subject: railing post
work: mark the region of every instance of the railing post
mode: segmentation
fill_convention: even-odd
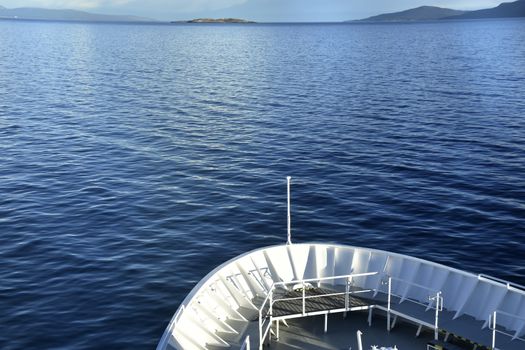
[[[497,311],[494,311],[492,317],[493,320],[492,321],[493,330],[492,339],[492,350],[495,350],[496,348],[496,317]]]
[[[270,317],[274,316],[273,315],[273,291],[274,290],[270,291],[269,300],[269,309]]]
[[[345,295],[345,311],[348,311],[349,305],[349,277],[346,278]]]
[[[359,330],[356,332],[358,344],[358,350],[363,350],[362,342],[362,338],[361,337],[363,333]]]
[[[269,298],[270,307],[269,305],[270,321],[270,323],[269,328],[270,326],[270,331],[268,335],[269,339],[270,342],[271,340],[271,328],[273,324],[273,294],[271,291]]]
[[[259,309],[259,350],[263,350],[263,341],[262,336],[263,338],[262,323],[262,308],[264,307],[261,307],[260,311]]]
[[[386,327],[389,332],[390,332],[390,306],[392,291],[392,277],[388,277],[388,304],[386,320]]]
[[[303,280],[302,282],[302,312],[304,316],[305,314],[305,284]]]
[[[438,322],[441,300],[441,296],[440,298],[441,292],[438,292],[436,295],[436,306],[435,319],[435,323],[434,328],[435,326],[434,333],[434,339],[437,340],[438,340]]]
[[[243,349],[250,350],[250,336],[248,335],[245,339],[245,348]]]

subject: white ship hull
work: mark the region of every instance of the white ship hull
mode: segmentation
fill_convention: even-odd
[[[525,292],[523,287],[485,276],[470,273],[413,257],[379,250],[328,244],[290,244],[257,249],[230,260],[215,269],[199,282],[182,303],[165,331],[157,349],[259,349],[265,344],[279,349],[296,348],[336,348],[344,343],[346,349],[357,344],[356,333],[338,330],[337,323],[359,324],[359,316],[367,322],[362,330],[367,350],[367,337],[376,344],[393,339],[402,344],[405,340],[392,337],[408,333],[406,344],[399,350],[427,349],[421,345],[431,339],[436,345],[455,338],[463,339],[473,347],[484,347],[505,350],[525,350]],[[295,339],[292,330],[300,332],[302,326],[309,335],[309,340]],[[309,323],[315,322],[322,332],[308,331]]]

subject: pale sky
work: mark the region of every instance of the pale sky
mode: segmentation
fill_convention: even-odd
[[[21,7],[68,8],[108,14],[122,14],[149,17],[161,20],[174,20],[189,19],[197,17],[235,17],[264,22],[281,21],[299,22],[304,21],[337,21],[362,18],[378,14],[403,10],[424,5],[429,5],[466,10],[495,7],[502,2],[509,2],[513,0],[0,0],[0,5],[10,8]]]

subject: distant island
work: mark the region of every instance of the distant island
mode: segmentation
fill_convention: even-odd
[[[175,21],[171,23],[255,23],[255,22],[242,19],[234,18],[220,18],[216,19],[210,18],[197,18],[195,19],[183,21]]]
[[[36,20],[80,21],[103,22],[155,22],[155,20],[148,18],[134,16],[118,15],[108,15],[92,13],[83,11],[64,9],[65,10],[55,9],[33,8],[26,7],[24,8],[14,8],[10,9],[0,6],[0,19]]]
[[[503,3],[494,8],[474,11],[463,11],[437,7],[433,6],[423,6],[416,8],[398,12],[383,14],[355,21],[346,21],[349,22],[394,22],[415,21],[438,20],[476,19],[491,18],[525,17],[525,0],[518,0],[518,1],[507,3]]]

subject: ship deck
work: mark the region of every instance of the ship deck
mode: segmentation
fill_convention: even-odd
[[[346,349],[358,349],[356,331],[362,331],[363,349],[370,349],[374,346],[389,348],[396,346],[400,350],[426,350],[429,344],[444,346],[448,350],[477,350],[490,349],[492,333],[487,327],[483,328],[483,323],[468,316],[462,316],[454,319],[455,313],[444,310],[440,312],[439,340],[435,342],[433,326],[435,315],[435,309],[392,296],[391,331],[387,331],[387,295],[383,293],[374,294],[370,292],[348,297],[348,303],[337,289],[313,288],[305,290],[305,305],[303,310],[302,290],[289,291],[279,294],[273,305],[272,313],[273,317],[272,336],[266,339],[265,348],[282,350],[295,349]],[[258,349],[259,322],[255,318],[246,328],[243,338],[249,335],[251,340],[251,349]],[[498,350],[523,350],[523,342],[501,339]],[[344,312],[345,305],[352,311]]]
[[[437,342],[448,350],[482,350],[492,348],[499,350],[523,350],[525,342],[525,287],[484,275],[476,275],[412,257],[365,248],[318,244],[296,244],[268,247],[249,252],[218,267],[202,280],[185,299],[173,317],[159,343],[158,350],[179,349],[217,350],[227,348],[235,350],[292,349],[358,349],[356,331],[362,331],[363,350],[370,350],[374,344],[385,348],[397,346],[399,350],[420,350],[441,349],[426,346]]]
[[[335,293],[338,291],[322,288],[313,288],[305,291],[305,296],[309,299],[305,299],[305,308],[304,312],[308,314],[326,310],[339,310],[345,308],[345,296],[340,294],[330,296],[331,293]],[[303,311],[302,291],[298,290],[286,292],[282,297],[290,300],[276,300],[273,305],[272,314],[274,318],[294,318],[295,315],[302,315]],[[369,307],[370,303],[364,299],[352,296],[348,297],[348,306],[351,308],[358,308]]]
[[[400,320],[389,333],[386,328],[386,318],[382,316],[375,317],[374,322],[369,327],[367,311],[348,312],[345,318],[342,313],[328,315],[327,322],[327,333],[324,332],[325,317],[321,315],[286,320],[286,325],[281,321],[278,340],[275,333],[276,326],[273,327],[274,333],[271,339],[266,342],[265,349],[287,350],[310,349],[341,350],[358,349],[357,338],[357,331],[361,331],[363,348],[368,350],[374,345],[381,347],[396,347],[400,350],[426,350],[429,343],[433,341],[433,332],[429,330],[424,330],[416,337],[418,326]],[[245,335],[250,335],[252,340],[251,349],[258,349],[258,322],[253,322],[249,326]],[[472,345],[461,347],[449,343],[447,349],[454,350],[472,350]]]

